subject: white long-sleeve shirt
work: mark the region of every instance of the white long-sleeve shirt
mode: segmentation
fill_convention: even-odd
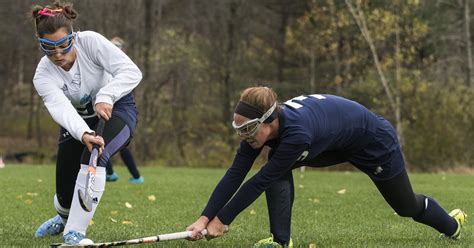
[[[128,94],[138,85],[142,78],[141,72],[134,62],[122,51],[100,34],[92,31],[76,32],[74,47],[76,51],[76,59],[70,70],[66,71],[52,63],[45,55],[38,64],[33,81],[34,85],[38,93],[42,98],[46,107],[54,120],[61,126],[68,130],[75,139],[82,141],[82,135],[86,132],[93,132],[83,119],[95,116],[95,104],[101,102],[108,103],[112,105],[122,97]]]

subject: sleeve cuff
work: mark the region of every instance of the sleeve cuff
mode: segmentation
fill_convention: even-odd
[[[115,104],[114,103],[114,101],[113,97],[106,95],[97,95],[96,98],[95,104],[102,102],[107,103],[111,105]]]
[[[83,143],[82,138],[82,137],[84,133],[95,134],[95,131],[91,129],[82,129],[74,134],[77,136],[75,138],[82,143]]]
[[[222,214],[218,213],[216,216],[218,217],[221,222],[225,225],[230,225],[234,219],[236,217],[232,218],[227,218]]]

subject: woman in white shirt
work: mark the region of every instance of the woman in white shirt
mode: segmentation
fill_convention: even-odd
[[[57,235],[64,231],[64,243],[76,244],[85,238],[87,227],[94,214],[97,205],[93,206],[92,211],[88,212],[81,208],[78,198],[78,189],[84,191],[90,152],[94,144],[99,144],[101,155],[97,163],[94,193],[98,203],[105,187],[105,166],[112,155],[128,144],[136,125],[137,112],[132,91],[139,83],[142,78],[141,72],[128,56],[103,36],[93,31],[73,32],[72,24],[77,15],[71,4],[55,3],[51,6],[34,6],[32,12],[40,48],[45,55],[38,64],[33,81],[35,87],[52,117],[60,126],[60,132],[56,168],[56,193],[54,197],[54,205],[58,214],[41,225],[34,236],[39,237]],[[100,117],[106,120],[102,137],[95,135],[94,129]]]

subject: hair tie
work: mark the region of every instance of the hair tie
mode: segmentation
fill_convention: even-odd
[[[43,16],[47,16],[51,17],[56,15],[57,13],[62,12],[62,9],[50,9],[47,7],[43,8],[42,10],[38,11],[38,14]]]

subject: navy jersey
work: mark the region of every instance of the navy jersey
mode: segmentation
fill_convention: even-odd
[[[309,95],[294,98],[286,102],[281,108],[281,113],[279,117],[279,135],[277,139],[269,141],[265,144],[272,148],[272,156],[263,168],[245,183],[230,201],[229,200],[237,190],[262,149],[253,149],[247,142],[242,141],[236,154],[232,165],[216,187],[203,213],[210,219],[217,215],[224,224],[230,224],[237,215],[254,201],[255,201],[262,192],[300,161],[312,160],[324,152],[332,152],[346,158],[350,162],[359,167],[369,167],[385,164],[390,161],[392,153],[399,148],[396,133],[388,121],[370,111],[359,103],[340,97],[332,95]]]

